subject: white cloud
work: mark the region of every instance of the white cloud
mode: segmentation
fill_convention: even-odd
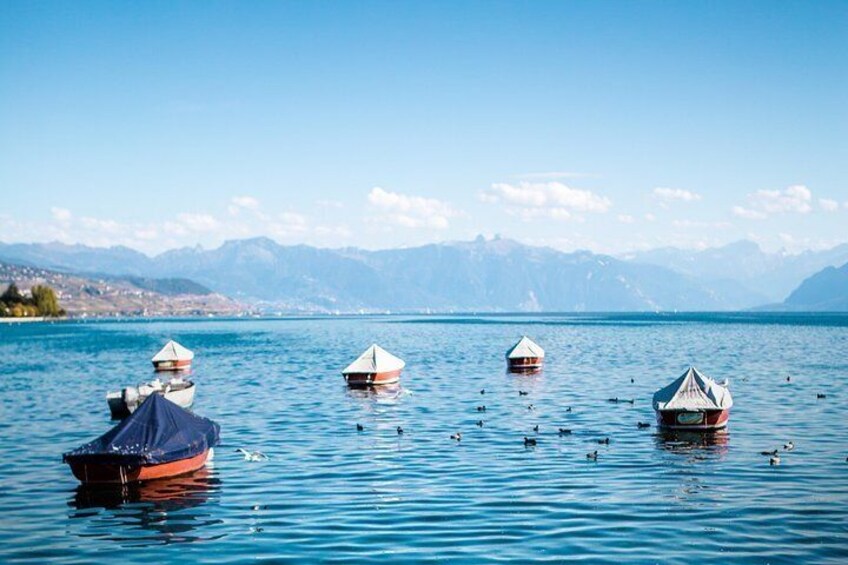
[[[649,222],[653,222],[656,220],[656,216],[654,214],[650,213],[646,213],[644,216],[644,219]]]
[[[731,211],[733,215],[743,218],[750,219],[764,219],[768,216],[763,212],[758,211],[751,209],[745,208],[741,206],[733,206]]]
[[[241,208],[255,210],[259,208],[259,200],[251,196],[237,196],[232,198],[232,204]]]
[[[53,218],[58,221],[62,222],[66,222],[70,220],[72,216],[71,212],[64,208],[56,207],[52,207],[50,210]]]
[[[515,178],[531,180],[569,179],[574,178],[587,178],[598,177],[599,175],[592,173],[588,173],[564,171],[553,171],[551,172],[536,172],[514,175]]]
[[[736,206],[732,207],[732,213],[737,216],[750,219],[764,219],[773,214],[796,213],[806,214],[812,210],[812,193],[805,185],[792,185],[783,190],[759,190],[747,196],[748,207]]]
[[[379,187],[375,187],[368,193],[368,200],[371,205],[383,212],[383,219],[400,226],[410,228],[421,228],[444,229],[449,228],[449,219],[460,214],[449,205],[437,199],[406,195],[399,193],[387,191]]]
[[[631,224],[634,223],[635,219],[632,215],[624,214],[620,214],[617,216],[617,220],[621,223],[627,224]]]
[[[479,197],[482,202],[491,203],[502,203],[510,213],[519,215],[526,219],[541,217],[547,217],[560,220],[579,219],[574,213],[606,213],[612,204],[609,199],[587,190],[573,188],[558,182],[529,182],[523,181],[516,185],[507,183],[494,183],[489,190],[481,192]]]
[[[189,230],[197,232],[206,232],[216,230],[220,225],[219,221],[211,215],[202,213],[182,213],[177,216],[177,221],[183,226]]]
[[[819,198],[819,204],[822,209],[827,212],[833,212],[838,210],[840,206],[839,202],[835,200],[824,198]]]
[[[695,192],[683,189],[673,188],[658,187],[653,190],[653,197],[666,203],[667,202],[675,201],[690,202],[701,200],[701,195]]]

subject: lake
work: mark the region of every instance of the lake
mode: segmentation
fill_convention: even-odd
[[[848,374],[848,316],[753,314],[460,316],[127,321],[0,325],[0,562],[92,563],[97,562],[416,562],[475,563],[502,560],[609,563],[845,563],[848,555],[848,396],[843,388]],[[189,477],[123,489],[82,489],[62,461],[62,454],[112,427],[105,392],[152,379],[150,357],[171,337],[196,352],[192,376],[198,386],[194,412],[219,422],[223,436],[212,467]],[[735,403],[727,433],[710,436],[659,434],[656,427],[637,429],[637,421],[654,423],[652,392],[679,376],[691,364],[719,381],[729,378]],[[407,362],[400,388],[374,392],[347,389],[339,371],[375,341]],[[546,348],[546,367],[540,375],[518,376],[505,373],[503,353],[524,333]],[[797,446],[775,467],[760,452],[791,441]],[[239,447],[265,452],[270,460],[250,463],[234,450]],[[537,438],[537,446],[524,447],[524,436]],[[606,402],[611,397],[634,400],[634,404]],[[559,436],[558,427],[571,428],[572,435]],[[597,448],[597,462],[585,457]],[[461,443],[449,438],[461,431]]]

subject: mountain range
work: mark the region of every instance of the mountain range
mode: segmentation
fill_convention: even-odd
[[[743,242],[696,252],[667,248],[615,257],[583,251],[567,253],[548,248],[528,246],[509,239],[480,237],[472,241],[431,244],[420,247],[371,251],[354,248],[326,249],[303,245],[283,246],[266,237],[229,241],[214,250],[192,247],[173,250],[151,257],[126,247],[94,248],[81,245],[47,244],[0,244],[0,260],[76,273],[105,273],[144,280],[180,279],[271,311],[341,312],[370,311],[438,312],[724,310],[744,309],[782,300],[807,277],[828,266],[848,262],[848,244],[823,252],[808,252],[798,255],[764,253],[755,243]]]

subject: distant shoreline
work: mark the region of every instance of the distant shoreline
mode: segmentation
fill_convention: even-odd
[[[6,323],[10,324],[15,323],[21,323],[44,322],[46,317],[0,317],[0,323]]]

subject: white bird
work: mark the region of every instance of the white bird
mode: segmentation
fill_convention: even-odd
[[[780,465],[781,460],[779,455],[776,455],[770,458],[770,465],[774,466],[776,465]]]
[[[795,446],[793,442],[791,441],[787,442],[789,443],[783,445],[784,450],[789,451],[793,450]]]
[[[262,461],[267,460],[270,458],[263,453],[259,451],[255,451],[251,452],[242,448],[237,448],[235,451],[243,454],[246,461]]]

